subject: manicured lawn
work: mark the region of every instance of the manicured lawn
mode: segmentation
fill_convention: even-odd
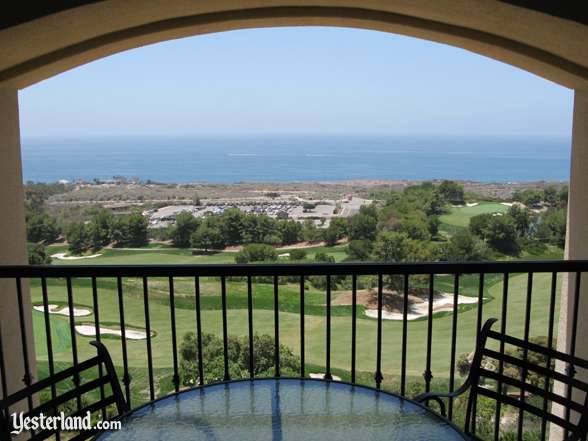
[[[119,264],[209,264],[234,263],[235,252],[222,252],[207,254],[193,255],[191,250],[187,249],[167,248],[149,248],[133,250],[119,249],[104,249],[95,254],[103,254],[97,258],[85,259],[67,260],[53,259],[53,264],[81,264],[85,265],[100,264],[108,264],[112,265]],[[324,252],[334,257],[336,261],[341,261],[347,257],[345,251],[346,245],[339,245],[332,247],[310,247],[305,249],[307,256],[306,260],[310,261],[314,260],[314,256],[319,252]],[[63,246],[49,246],[47,251],[51,254],[67,252],[67,247]],[[292,250],[285,248],[278,250],[278,254],[285,254]],[[282,257],[279,262],[287,262],[290,260],[286,257]]]
[[[172,366],[172,336],[169,305],[163,280],[152,280],[150,286],[150,307],[151,328],[157,333],[153,340],[153,361],[163,382]],[[318,366],[325,365],[325,339],[324,294],[310,287],[305,298],[308,313],[305,317],[307,362]],[[298,354],[300,344],[297,285],[280,285],[280,341]],[[437,381],[447,377],[449,372],[452,314],[442,312],[433,318],[432,371]],[[333,310],[332,325],[332,367],[344,370],[349,369],[351,341],[351,312],[349,307],[338,307]],[[383,321],[383,370],[387,382],[397,383],[401,367],[402,322]],[[426,353],[427,319],[408,322],[407,374],[419,382],[425,366]],[[358,312],[357,333],[357,369],[373,373],[376,357],[376,320],[365,318],[360,307]],[[523,330],[527,276],[514,275],[510,278],[507,321],[507,332],[522,336]],[[254,332],[273,335],[274,326],[273,295],[271,284],[254,284]],[[531,315],[531,335],[543,335],[547,334],[549,284],[551,276],[539,274],[534,279],[533,304]],[[218,300],[220,290],[217,279],[204,280],[202,321],[203,332],[222,335],[222,318]],[[177,279],[176,326],[179,344],[184,333],[196,330],[191,281]],[[247,312],[243,305],[245,294],[243,283],[230,281],[228,285],[228,330],[230,335],[247,335]],[[136,281],[125,280],[124,289],[125,324],[144,329],[145,323],[141,284]],[[114,280],[100,280],[99,285],[99,310],[101,323],[119,322],[118,299]],[[470,351],[474,348],[477,307],[463,308],[458,315],[457,354]],[[69,325],[67,317],[51,316],[51,323],[55,360],[65,362],[71,362]],[[483,308],[484,317],[500,317],[502,294],[501,278],[488,275]],[[147,366],[145,341],[127,341],[129,364],[132,370],[143,371]],[[75,280],[74,285],[74,303],[92,308],[91,288],[88,280]],[[46,360],[43,313],[33,312],[38,355],[41,360]],[[66,298],[65,281],[52,279],[49,283],[49,301],[65,302]],[[109,348],[117,366],[122,367],[122,341],[116,337],[103,340]],[[478,276],[463,276],[460,285],[460,294],[477,295]],[[75,334],[81,359],[89,357],[94,349],[87,343],[94,339]],[[435,282],[437,289],[452,293],[452,277],[438,276]],[[145,375],[140,375],[134,379],[134,386],[144,391],[147,385]],[[32,283],[33,302],[40,302],[41,295],[38,283]],[[79,321],[93,321],[95,316],[88,316]]]
[[[452,207],[450,213],[440,216],[441,225],[441,229],[450,233],[454,231],[457,228],[464,228],[468,227],[471,218],[477,215],[485,213],[504,213],[508,211],[509,207],[499,203],[489,202],[482,202],[477,205],[470,207],[466,206],[460,207]]]

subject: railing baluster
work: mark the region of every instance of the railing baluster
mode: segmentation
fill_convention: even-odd
[[[303,379],[305,376],[305,287],[304,276],[300,276],[300,356],[301,360],[300,369],[300,375]]]
[[[356,310],[357,308],[357,275],[353,273],[352,278],[352,330],[351,365],[351,382],[354,383],[356,382],[356,336],[357,314]]]
[[[253,326],[253,308],[252,277],[247,275],[248,311],[248,331],[249,353],[249,374],[251,379],[255,378],[254,377],[254,353]]]
[[[46,278],[42,276],[41,280],[42,296],[43,303],[44,319],[46,339],[48,362],[49,377],[51,377],[55,374],[53,352],[49,307],[49,305]],[[51,387],[51,398],[55,400],[56,394],[56,386],[52,382]],[[60,440],[60,432],[56,431],[56,439]],[[57,409],[53,410],[57,412]]]
[[[75,327],[74,307],[73,296],[73,291],[71,277],[67,277],[66,281],[67,287],[67,294],[68,310],[72,348],[73,367],[77,367],[78,363],[77,338],[76,340]],[[73,377],[74,386],[77,388],[80,386],[80,377],[78,372],[76,372]],[[81,396],[77,394],[76,398],[77,410],[79,411],[82,406],[81,400]]]
[[[406,371],[407,333],[407,324],[408,304],[409,282],[409,274],[405,272],[404,277],[403,309],[402,337],[402,343],[401,366],[401,395],[404,396],[405,394],[406,380]]]
[[[23,360],[24,375],[22,380],[27,387],[31,385],[32,381],[32,376],[30,372],[28,346],[28,340],[26,334],[26,325],[25,325],[23,300],[22,289],[22,282],[20,277],[16,277],[16,287],[19,315],[19,319]],[[32,408],[32,397],[28,397],[27,404],[30,411]]]
[[[280,351],[279,328],[279,296],[278,281],[278,277],[279,276],[275,275],[273,280],[274,308],[274,329],[275,351],[274,355],[275,359],[275,377],[280,377]]]
[[[529,272],[528,275],[526,305],[525,311],[524,338],[525,345],[528,344],[529,340],[531,313],[531,306],[533,282],[533,273]],[[521,441],[523,437],[524,417],[524,413],[522,407],[519,411],[517,434],[517,439]],[[526,367],[521,369],[520,381],[524,383],[526,382],[527,371]],[[523,404],[525,401],[525,390],[521,388],[519,399]],[[526,345],[523,349],[523,359],[525,363],[528,358],[528,350]]]
[[[453,393],[455,386],[455,374],[456,352],[457,326],[458,305],[460,273],[456,273],[454,276],[454,290],[453,303],[452,326],[451,353],[450,365],[449,380],[449,390]],[[448,415],[449,420],[452,420],[453,412],[453,398],[449,398]]]
[[[548,339],[547,343],[549,350],[553,350],[553,341],[555,313],[557,281],[557,272],[553,272],[551,280],[550,305],[549,310],[548,335]],[[541,440],[545,441],[546,437],[547,419],[542,417],[541,422]],[[547,393],[550,388],[550,378],[546,375],[544,387],[544,391]],[[543,412],[547,414],[548,408],[548,402],[547,398],[544,398],[543,403]],[[547,355],[545,368],[550,369],[551,365],[551,357]]]
[[[506,335],[507,306],[508,297],[509,273],[504,273],[503,280],[503,292],[501,318],[501,328],[500,333]],[[495,441],[499,441],[500,429],[501,402],[497,400],[496,405],[494,427],[494,437]],[[501,358],[498,363],[499,376],[503,376],[504,364]],[[500,349],[499,350],[500,354],[504,354],[505,348],[504,340],[501,340],[499,345]],[[498,380],[497,385],[497,392],[500,393],[502,386],[502,381]]]
[[[483,299],[485,280],[485,276],[484,272],[479,274],[478,295],[477,314],[476,337],[476,343],[478,343],[482,325],[483,313]],[[471,426],[472,434],[476,434],[476,424],[477,404],[477,400],[473,400],[472,407]]]
[[[332,379],[331,370],[331,275],[327,275],[326,278],[326,337],[326,371],[324,377],[327,381]]]
[[[177,346],[176,320],[175,313],[175,299],[174,280],[173,276],[169,276],[169,285],[170,307],[171,328],[172,334],[172,347],[173,369],[174,372],[173,377],[173,382],[176,392],[178,392],[180,383],[178,363]]]
[[[434,274],[430,274],[429,279],[428,313],[427,324],[427,336],[426,359],[426,366],[423,375],[425,382],[425,391],[428,392],[430,391],[430,386],[432,378],[431,365],[432,343],[432,335],[433,313],[434,291]]]
[[[152,356],[151,333],[150,317],[148,293],[148,280],[145,276],[142,278],[143,286],[143,290],[144,312],[146,331],[147,336],[146,341],[147,356],[148,372],[148,377],[150,396],[151,401],[155,400],[154,386],[153,369]]]
[[[202,349],[202,335],[201,316],[200,293],[200,281],[199,277],[195,277],[194,281],[195,295],[196,324],[197,338],[198,360],[198,372],[199,378],[198,383],[200,386],[204,385],[203,358]]]
[[[6,376],[7,374],[4,356],[4,349],[2,337],[2,327],[0,321],[0,384],[2,388],[2,399],[4,400],[7,398],[8,394],[7,384],[7,380]],[[10,409],[6,408],[3,416],[7,421],[9,418],[9,410]]]
[[[131,399],[130,384],[131,380],[128,369],[128,357],[127,352],[126,331],[124,307],[123,291],[122,280],[121,276],[117,276],[117,292],[119,311],[119,317],[121,329],[121,342],[123,361],[123,374],[122,381],[125,387],[125,394],[130,408],[131,406]]]
[[[575,282],[573,315],[571,339],[570,340],[570,355],[575,358],[576,349],[577,329],[579,310],[581,276],[581,272],[576,272]],[[571,378],[575,377],[576,371],[573,365],[569,364],[567,368],[567,375]],[[569,405],[565,407],[565,419],[566,423],[569,423],[571,414]],[[572,397],[572,386],[568,384],[566,391],[566,398],[569,402]],[[565,429],[565,436],[567,437],[569,431]]]
[[[228,340],[227,317],[227,310],[226,287],[226,279],[224,275],[221,278],[221,291],[222,313],[222,321],[223,343],[224,367],[224,381],[229,381],[230,379],[229,367],[228,352]]]
[[[100,322],[99,313],[98,293],[97,286],[97,281],[95,275],[91,279],[92,287],[93,309],[94,316],[95,334],[96,341],[100,342],[101,340]],[[104,385],[100,385],[100,397],[102,401],[105,396]],[[100,377],[104,376],[103,375],[103,367],[101,362],[98,366],[98,372]],[[106,408],[101,409],[102,419],[105,421],[107,417],[106,412]]]
[[[381,370],[381,363],[382,341],[382,307],[383,285],[383,277],[381,273],[378,276],[378,295],[377,301],[378,305],[377,322],[377,335],[376,370],[375,375],[376,387],[380,389],[383,377]]]

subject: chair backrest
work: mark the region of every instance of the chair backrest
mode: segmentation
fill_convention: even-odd
[[[97,413],[101,413],[102,418],[106,418],[106,409],[111,405],[115,406],[118,415],[128,411],[128,406],[123,395],[111,358],[106,347],[101,343],[94,341],[90,343],[97,348],[97,355],[74,366],[56,373],[25,388],[14,393],[0,401],[0,439],[10,439],[10,431],[15,430],[10,413],[11,409],[23,408],[22,403],[29,404],[24,406],[27,410],[23,414],[23,419],[27,417],[52,416],[60,415],[64,411],[64,416],[85,417],[89,412],[91,416],[97,417]],[[52,436],[62,427],[58,425],[57,429],[33,430],[28,431],[31,440],[42,440]],[[44,392],[49,389],[52,398],[33,407],[35,395]],[[90,438],[98,430],[81,430],[73,439],[80,440]],[[73,379],[74,388],[63,392],[59,391],[58,384]],[[88,400],[81,401],[83,396],[95,395],[99,389],[100,399],[88,404]],[[92,368],[97,370],[97,377],[83,382],[82,374],[86,373],[86,377],[93,375]],[[75,410],[67,412],[68,403],[75,401]]]
[[[566,441],[585,439],[588,429],[588,384],[574,377],[579,368],[588,372],[588,361],[556,350],[551,348],[491,330],[491,326],[498,320],[491,317],[483,326],[472,362],[468,379],[471,388],[467,407],[465,432],[475,432],[475,412],[478,395],[490,398],[501,404],[519,409],[519,419],[526,413],[561,427]],[[566,366],[563,373],[560,366]]]

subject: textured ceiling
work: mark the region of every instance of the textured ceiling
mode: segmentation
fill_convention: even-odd
[[[7,28],[22,23],[55,13],[87,4],[99,2],[103,0],[53,0],[49,1],[29,2],[6,2],[4,7],[0,14],[0,29]],[[588,3],[584,0],[496,0],[529,9],[535,10],[565,19],[571,20],[588,25]]]

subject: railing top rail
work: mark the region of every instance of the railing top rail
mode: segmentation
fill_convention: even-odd
[[[539,261],[463,262],[429,262],[407,263],[296,263],[262,264],[185,264],[108,265],[0,265],[0,278],[63,277],[147,277],[242,276],[268,276],[272,275],[287,276],[330,275],[424,274],[521,273],[578,272],[588,272],[588,260],[543,260]]]

